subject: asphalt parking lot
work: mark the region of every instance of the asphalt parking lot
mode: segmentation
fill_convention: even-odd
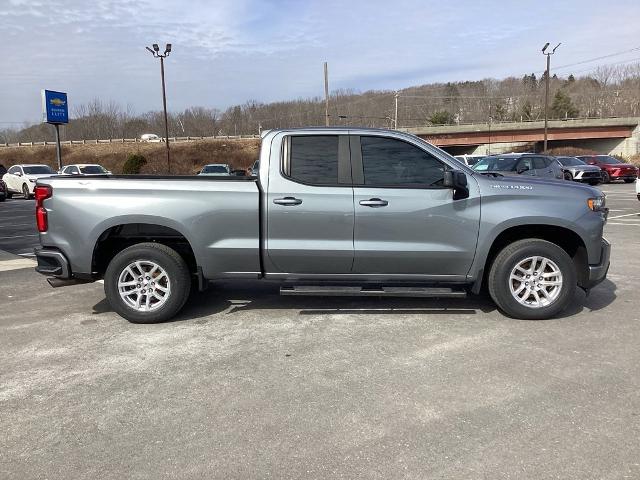
[[[640,295],[640,206],[631,184],[604,185],[611,213],[605,236],[613,243],[610,276],[587,297],[579,291],[571,308],[559,318],[545,321],[520,321],[503,317],[488,300],[478,296],[462,300],[280,297],[274,287],[260,283],[222,284],[193,298],[176,321],[157,325],[132,325],[109,310],[100,283],[53,289],[31,267],[30,260],[5,254],[0,261],[0,478],[36,479],[113,478],[571,478],[640,478]],[[34,241],[28,218],[34,202],[15,199],[0,205],[0,238],[0,249],[27,255]]]
[[[21,196],[17,196],[0,203],[0,250],[20,255],[30,256],[33,251],[33,247],[39,245],[34,213],[35,209],[35,200],[26,200]]]

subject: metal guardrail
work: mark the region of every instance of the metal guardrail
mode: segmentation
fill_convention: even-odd
[[[198,136],[176,137],[169,137],[169,143],[179,143],[208,140],[224,140],[229,139],[240,140],[259,139],[260,135],[233,135],[223,136],[220,135],[216,136]],[[80,140],[72,140],[60,141],[61,145],[74,145],[128,143],[139,143],[144,144],[163,143],[164,139],[158,142],[154,142],[144,141],[137,138],[128,139],[126,138],[114,139],[102,139]],[[38,141],[34,142],[0,143],[0,147],[22,147],[45,146],[52,146],[56,145],[56,141]]]
[[[427,123],[423,125],[407,126],[399,126],[400,129],[421,128],[453,127],[458,126],[488,125],[513,124],[523,124],[540,122],[544,121],[544,117],[538,117],[534,119],[506,120],[499,120],[491,119],[491,121],[473,122],[465,122],[441,124],[437,124]],[[597,117],[585,117],[549,118],[549,122],[565,122],[588,120],[605,120],[614,119],[637,118],[633,116],[601,116]]]

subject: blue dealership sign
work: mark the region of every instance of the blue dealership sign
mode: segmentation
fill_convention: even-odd
[[[59,92],[48,90],[42,90],[43,122],[53,124],[66,124],[69,120],[68,112],[67,93]]]

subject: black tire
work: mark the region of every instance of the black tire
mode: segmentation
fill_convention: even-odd
[[[573,181],[573,175],[569,172],[568,171],[563,173],[564,177],[565,180],[569,181]]]
[[[7,192],[6,197],[7,199],[11,199],[13,195],[13,193],[11,192]]]
[[[107,300],[116,313],[133,323],[142,323],[146,324],[162,322],[171,319],[181,310],[187,300],[190,293],[191,281],[191,276],[185,260],[174,250],[164,245],[155,243],[140,243],[127,248],[118,253],[110,262],[104,275],[104,288]],[[118,292],[118,279],[127,266],[136,261],[151,261],[163,268],[169,279],[171,285],[170,294],[164,304],[155,310],[143,312],[135,309],[125,303]]]
[[[627,183],[631,183],[635,181],[635,179],[630,179],[628,178],[623,180],[625,181],[623,182]]]
[[[22,193],[24,197],[24,199],[30,199],[31,195],[30,194],[28,185],[26,183],[22,185]]]
[[[602,183],[607,184],[611,182],[611,179],[609,174],[605,171],[603,171],[602,174]]]
[[[4,195],[2,196],[0,196],[0,202],[4,202],[5,201],[7,197]]]
[[[487,282],[490,295],[500,310],[510,317],[528,320],[548,319],[565,309],[574,296],[577,286],[577,278],[573,261],[565,251],[554,243],[538,239],[524,239],[513,243],[505,247],[496,257],[491,267]],[[562,284],[559,294],[551,304],[543,307],[535,308],[523,305],[515,299],[510,290],[510,275],[515,266],[522,261],[531,256],[543,256],[555,263],[558,267],[562,276]]]

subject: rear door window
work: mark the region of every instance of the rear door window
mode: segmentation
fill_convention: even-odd
[[[547,167],[550,163],[551,162],[546,162],[544,158],[542,157],[534,157],[533,159],[533,163],[534,169],[543,169]]]
[[[313,185],[338,185],[339,137],[335,135],[314,135],[302,136],[290,136],[288,163],[285,157],[284,173],[293,180],[301,183]]]

